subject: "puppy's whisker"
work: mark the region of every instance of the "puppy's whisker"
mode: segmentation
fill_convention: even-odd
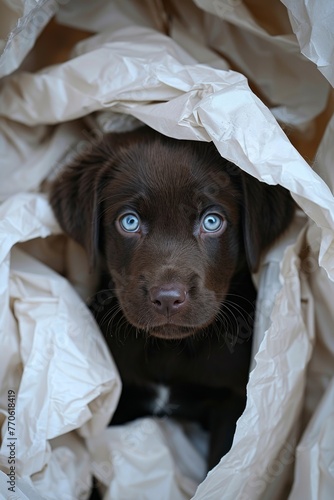
[[[236,303],[235,299],[241,299],[243,303],[247,304],[251,306],[251,308],[255,308],[256,303],[253,299],[252,301],[248,299],[249,298],[245,295],[233,293],[230,292],[226,295],[225,302],[229,302],[231,298],[233,298],[232,303]]]
[[[233,342],[235,337],[237,340],[237,334],[235,328],[233,319],[235,319],[234,314],[231,318],[231,312],[227,309],[218,311],[220,312],[217,316],[217,320],[218,318],[224,327],[222,329],[218,329],[218,325],[216,324],[217,339],[223,338],[225,342],[229,343]],[[230,314],[227,313],[230,312]]]
[[[226,304],[230,311],[235,310],[235,314],[232,314],[235,318],[237,313],[240,320],[239,322],[237,318],[237,325],[242,323],[244,327],[244,325],[248,325],[251,330],[253,327],[255,311],[248,311],[238,304],[236,304],[232,302],[227,302]]]
[[[108,308],[107,310],[101,318],[99,322],[102,326],[111,316],[113,318],[117,316],[117,315],[121,313],[121,308],[119,304],[118,303],[113,306]]]

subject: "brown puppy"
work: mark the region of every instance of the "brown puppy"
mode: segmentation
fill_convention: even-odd
[[[51,204],[64,231],[85,247],[93,265],[99,252],[106,264],[106,273],[91,308],[110,347],[124,383],[122,395],[112,423],[120,423],[148,414],[197,419],[211,431],[211,443],[208,461],[210,469],[231,447],[236,421],[244,410],[251,348],[251,340],[256,293],[249,273],[257,269],[262,254],[290,223],[295,208],[287,191],[278,186],[273,187],[259,182],[220,156],[213,144],[169,139],[145,127],[133,132],[106,135],[100,143],[92,146],[91,154],[78,158],[66,168],[52,186]]]

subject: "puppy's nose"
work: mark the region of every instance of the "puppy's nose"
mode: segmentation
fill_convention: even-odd
[[[187,299],[187,294],[186,287],[179,283],[172,283],[164,285],[152,287],[149,291],[150,298],[155,308],[158,313],[168,317],[180,311],[185,304]]]

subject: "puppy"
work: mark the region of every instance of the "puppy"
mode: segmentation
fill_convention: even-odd
[[[93,145],[90,153],[77,159],[67,166],[52,186],[50,200],[62,229],[85,248],[93,267],[98,255],[102,256],[106,271],[101,279],[101,289],[90,306],[111,350],[123,382],[123,392],[112,423],[118,424],[147,415],[166,416],[197,420],[211,432],[208,467],[212,468],[231,447],[236,423],[245,406],[256,295],[251,276],[258,268],[262,253],[282,234],[293,217],[294,205],[287,191],[278,186],[269,186],[258,181],[221,157],[213,144],[170,139],[146,127],[131,132],[107,135],[97,144]]]

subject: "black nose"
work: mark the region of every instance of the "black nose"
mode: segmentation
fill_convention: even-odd
[[[186,287],[179,283],[172,283],[164,285],[152,287],[149,292],[151,301],[155,308],[158,313],[168,317],[180,311],[185,304],[187,300],[187,294]]]

